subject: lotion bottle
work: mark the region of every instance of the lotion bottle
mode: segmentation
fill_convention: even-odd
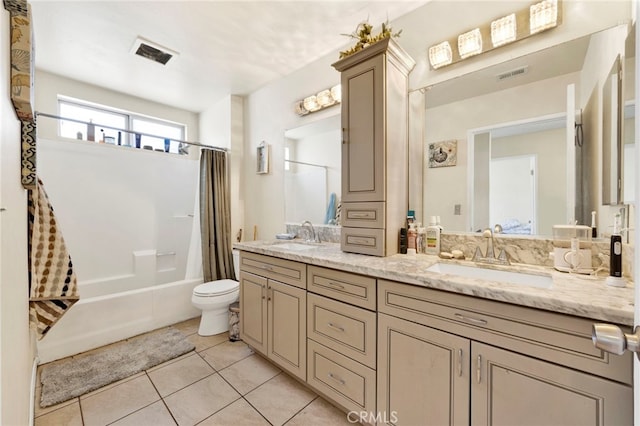
[[[441,227],[437,223],[437,219],[435,216],[431,216],[429,225],[426,229],[426,244],[425,253],[427,254],[438,255],[440,252],[440,241]]]

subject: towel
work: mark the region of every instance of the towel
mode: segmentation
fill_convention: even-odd
[[[329,203],[327,208],[325,217],[324,224],[334,224],[335,222],[336,210],[336,195],[335,193],[331,193]]]
[[[51,328],[79,298],[76,275],[59,226],[56,221],[53,210],[43,186],[42,181],[38,177],[35,189],[29,191],[28,202],[29,244],[29,300],[30,326],[37,331],[38,339],[42,339]]]

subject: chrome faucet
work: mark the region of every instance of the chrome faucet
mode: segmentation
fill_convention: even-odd
[[[502,249],[497,257],[495,254],[493,233],[491,229],[488,228],[483,231],[483,237],[487,239],[486,250],[485,254],[483,255],[479,245],[477,246],[474,254],[471,261],[482,263],[505,265],[510,265],[507,255],[506,251]]]
[[[309,242],[314,242],[318,243],[320,242],[320,238],[319,237],[316,233],[314,228],[312,224],[309,220],[302,221],[301,228],[304,228],[307,224],[310,228],[309,237],[306,241]]]

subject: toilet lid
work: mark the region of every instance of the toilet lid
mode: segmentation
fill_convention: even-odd
[[[213,281],[198,285],[194,289],[194,295],[203,296],[212,296],[228,294],[238,290],[239,288],[239,284],[237,281],[227,279],[221,280]]]

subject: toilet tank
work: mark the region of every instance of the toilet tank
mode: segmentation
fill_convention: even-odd
[[[232,250],[233,259],[233,263],[236,280],[240,280],[240,274],[239,267],[240,269],[239,250]]]

